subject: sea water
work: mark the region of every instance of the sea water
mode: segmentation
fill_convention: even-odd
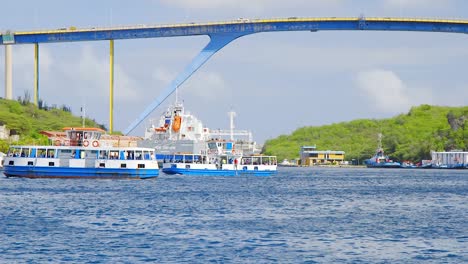
[[[0,177],[0,263],[6,263],[91,263],[137,263],[141,262],[170,263],[367,263],[457,263],[468,262],[468,170],[297,168],[279,168],[279,174],[268,177],[169,176],[162,174],[156,180],[104,180],[24,179]]]

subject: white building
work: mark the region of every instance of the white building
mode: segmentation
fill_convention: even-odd
[[[431,153],[432,159],[432,163],[435,165],[445,165],[450,166],[462,164],[468,164],[468,152],[460,151],[437,152],[436,152],[435,151]]]
[[[10,134],[10,130],[5,126],[7,125],[3,125],[1,126],[0,127],[0,139],[6,140],[9,139]]]

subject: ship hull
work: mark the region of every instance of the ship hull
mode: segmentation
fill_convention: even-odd
[[[10,177],[35,178],[74,178],[97,179],[145,179],[157,177],[159,174],[159,169],[135,169],[113,168],[89,168],[43,167],[19,166],[5,166],[4,171],[5,176]]]

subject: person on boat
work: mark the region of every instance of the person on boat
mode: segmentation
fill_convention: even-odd
[[[237,169],[238,161],[238,160],[236,157],[234,160],[234,168]]]

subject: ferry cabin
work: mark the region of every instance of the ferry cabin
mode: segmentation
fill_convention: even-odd
[[[114,148],[110,147],[92,148],[64,146],[11,146],[4,163],[6,176],[41,177],[53,176],[62,177],[91,177],[102,178],[106,177],[113,178],[146,178],[153,177],[158,175],[158,166],[154,156],[154,149],[150,148]]]

